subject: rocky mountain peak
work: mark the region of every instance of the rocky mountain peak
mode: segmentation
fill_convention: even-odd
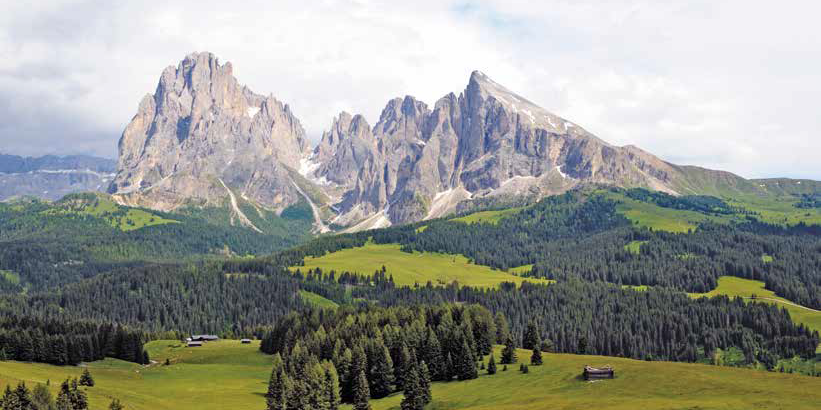
[[[238,196],[261,207],[279,211],[299,201],[301,196],[294,187],[288,170],[298,168],[300,161],[309,151],[303,128],[288,106],[272,97],[255,94],[236,80],[230,63],[221,64],[212,52],[190,53],[176,67],[172,66],[163,70],[154,95],[143,99],[136,114],[124,131],[120,140],[117,174],[109,190],[120,202],[168,211],[186,205],[231,206]],[[248,220],[237,215],[236,221]]]

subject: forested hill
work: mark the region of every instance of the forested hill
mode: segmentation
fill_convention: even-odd
[[[13,293],[54,288],[121,267],[125,267],[164,261],[173,262],[265,254],[292,246],[307,240],[312,221],[309,207],[305,203],[278,217],[272,217],[256,223],[264,230],[260,232],[231,225],[231,214],[227,208],[188,209],[172,214],[117,205],[106,194],[72,194],[55,203],[31,199],[0,203],[0,284],[0,291]]]
[[[815,213],[805,212],[796,198],[786,210],[811,222],[778,223],[782,218],[742,203],[705,196],[679,197],[638,189],[628,190],[608,189],[587,191],[572,191],[563,195],[546,198],[533,205],[486,220],[475,221],[470,217],[446,219],[319,239],[302,246],[273,255],[267,260],[275,264],[300,265],[306,256],[319,256],[342,249],[362,246],[367,242],[400,244],[403,250],[466,255],[472,262],[502,270],[520,267],[520,275],[565,281],[573,279],[608,282],[620,285],[666,287],[688,292],[706,292],[715,289],[719,276],[733,276],[764,281],[768,289],[801,305],[821,309],[821,226],[814,223]]]

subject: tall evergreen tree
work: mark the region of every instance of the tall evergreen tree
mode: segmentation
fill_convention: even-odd
[[[409,363],[406,372],[404,382],[403,398],[401,402],[401,410],[422,410],[424,406],[424,397],[420,390],[420,380],[418,363]]]
[[[364,371],[360,371],[356,379],[356,383],[353,390],[353,402],[354,410],[371,410],[371,407],[369,403],[370,393],[366,376]]]
[[[497,372],[497,368],[495,360],[495,354],[491,353],[488,364],[487,368],[487,372],[489,375],[493,375]]]
[[[516,349],[512,337],[508,337],[505,348],[503,350],[501,360],[501,364],[514,364],[517,360],[516,353]]]
[[[111,403],[109,405],[109,410],[123,410],[126,408],[121,404],[120,400],[115,398],[116,399],[112,399]]]
[[[46,385],[38,383],[34,388],[32,392],[32,400],[34,404],[34,408],[37,410],[53,410],[55,406],[54,400],[50,391]]]
[[[428,366],[427,366],[426,362],[422,361],[419,367],[419,392],[421,399],[423,403],[423,407],[432,401],[431,384],[431,378]]]
[[[522,343],[522,347],[529,350],[534,349],[540,349],[540,339],[538,330],[535,321],[531,320],[527,325],[523,338]]]
[[[379,399],[388,395],[393,391],[394,372],[392,360],[387,348],[380,342],[376,350],[376,355],[373,360],[369,378],[371,397]]]
[[[530,360],[531,365],[542,365],[542,353],[541,349],[542,345],[541,339],[537,333],[534,340],[532,340],[533,344],[532,352]]]
[[[476,355],[475,353],[466,340],[463,341],[461,352],[458,357],[457,372],[458,370],[457,378],[460,380],[468,380],[478,378],[478,372],[476,362]]]
[[[541,349],[537,348],[532,349],[532,353],[530,361],[531,365],[535,365],[537,366],[542,364],[543,362],[542,356]]]
[[[93,387],[95,384],[94,380],[90,372],[89,371],[86,367],[83,371],[79,380],[79,384],[83,386]]]
[[[336,369],[333,364],[329,362],[325,364],[325,370],[323,387],[323,391],[327,399],[328,407],[329,410],[338,410],[340,403],[340,395],[339,378]]]

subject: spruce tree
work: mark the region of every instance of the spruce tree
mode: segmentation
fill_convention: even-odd
[[[420,358],[429,364],[429,368],[432,379],[438,381],[446,379],[447,375],[446,361],[443,359],[441,346],[435,332],[429,328],[424,348]]]
[[[115,398],[116,399],[113,399],[109,405],[109,410],[124,410],[124,407],[119,400]]]
[[[542,362],[541,345],[541,339],[540,341],[537,335],[537,339],[535,341],[530,361],[532,365],[541,365],[543,361]]]
[[[534,349],[530,359],[531,365],[535,365],[537,366],[542,364],[543,362],[541,351],[540,349]]]
[[[77,379],[72,379],[71,384],[71,389],[70,400],[73,410],[84,410],[88,408],[88,401],[86,393],[78,388],[78,384]]]
[[[431,384],[431,378],[428,366],[427,366],[426,362],[422,361],[419,367],[419,390],[422,401],[424,403],[423,406],[426,405],[432,401]]]
[[[370,393],[366,376],[364,371],[360,371],[356,379],[353,391],[353,400],[354,410],[371,410],[371,406],[369,405]]]
[[[79,384],[83,386],[93,387],[95,384],[94,380],[89,371],[88,368],[85,368],[81,375],[80,379],[79,380]]]
[[[503,350],[501,360],[501,364],[512,364],[517,361],[516,352],[514,343],[511,337],[508,337],[505,348]]]
[[[414,362],[408,365],[404,380],[403,398],[401,402],[401,410],[421,410],[424,406],[423,398],[420,389],[420,382],[418,364]]]
[[[393,388],[394,374],[393,363],[387,348],[380,342],[377,348],[376,356],[373,360],[373,365],[370,371],[370,379],[369,377],[371,397],[376,398],[380,398],[385,397],[391,393]]]
[[[50,410],[54,408],[55,404],[51,393],[47,386],[43,384],[37,384],[34,388],[32,394],[32,400],[34,404],[34,408],[38,410]]]
[[[286,404],[287,393],[285,389],[285,382],[284,378],[288,376],[286,376],[282,367],[278,367],[272,371],[266,395],[267,410],[285,410]]]
[[[537,328],[535,322],[531,320],[528,324],[522,341],[522,347],[525,349],[540,349],[540,339]]]
[[[68,378],[65,381],[61,383],[60,391],[57,396],[56,405],[57,410],[73,410],[73,407],[71,399],[71,392]]]
[[[468,344],[467,340],[463,340],[462,346],[457,363],[457,372],[458,370],[457,378],[460,380],[468,380],[478,378],[478,372],[475,359],[475,354],[472,348]]]
[[[325,370],[323,388],[325,396],[326,396],[329,410],[338,410],[340,403],[340,399],[339,378],[336,369],[332,363],[327,362],[325,365]]]
[[[497,369],[495,358],[494,354],[491,353],[489,361],[487,368],[487,374],[492,375],[496,373]]]
[[[0,403],[3,409],[16,409],[20,408],[16,393],[11,389],[10,384],[7,384],[4,394]]]
[[[29,390],[26,386],[24,382],[19,382],[14,392],[19,406],[14,410],[18,409],[25,410],[33,409],[33,402],[31,394]]]

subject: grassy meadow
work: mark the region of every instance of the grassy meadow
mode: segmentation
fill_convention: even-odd
[[[346,271],[369,275],[385,266],[392,275],[397,285],[425,285],[429,280],[435,285],[444,285],[456,281],[462,285],[482,287],[494,287],[505,281],[519,284],[525,280],[540,283],[550,283],[543,279],[524,278],[488,267],[471,263],[465,256],[425,252],[416,252],[412,253],[402,252],[398,244],[377,244],[369,243],[361,247],[342,250],[319,257],[307,257],[304,261],[304,266],[292,267],[292,271],[300,268],[303,272],[309,269],[320,268],[325,272],[332,270],[339,272]]]
[[[457,221],[467,223],[485,223],[496,224],[505,217],[518,212],[524,208],[519,207],[515,207],[501,210],[483,211],[473,213],[460,217],[451,219],[451,221]]]
[[[749,298],[755,295],[757,302],[778,304],[780,306],[788,310],[793,321],[803,324],[811,329],[821,331],[821,312],[803,307],[799,306],[788,300],[778,296],[774,292],[764,288],[764,282],[729,276],[724,276],[719,278],[718,285],[715,289],[707,293],[691,293],[688,295],[694,298],[703,297],[710,297],[720,295],[724,295],[732,297],[738,296],[740,297]]]
[[[315,293],[303,290],[299,290],[299,294],[302,299],[306,302],[317,307],[322,308],[330,308],[334,309],[340,306],[339,304],[333,301]]]
[[[101,194],[82,194],[69,199],[64,200],[62,208],[51,209],[46,212],[60,214],[72,213],[100,218],[105,220],[113,227],[125,231],[130,231],[139,229],[150,226],[172,223],[178,223],[178,221],[164,218],[141,209],[122,207],[115,203],[109,196]]]
[[[641,361],[610,357],[558,354],[544,354],[544,366],[530,366],[530,374],[519,373],[517,363],[491,377],[481,370],[479,379],[463,382],[433,383],[432,390],[434,399],[428,408],[432,410],[537,409],[586,409],[597,406],[619,409],[817,409],[821,399],[818,378],[745,369],[695,364]],[[183,408],[214,409],[263,409],[271,363],[270,357],[258,352],[258,341],[246,346],[232,340],[207,343],[201,348],[185,348],[177,341],[162,340],[149,343],[146,348],[157,363],[147,367],[112,359],[87,364],[96,382],[96,387],[86,388],[92,410],[105,410],[112,397],[118,398],[131,410],[166,410]],[[0,361],[0,389],[23,380],[30,386],[50,380],[55,397],[61,380],[79,376],[83,368]],[[616,371],[616,379],[589,383],[580,378],[582,367],[586,365],[613,365]],[[383,399],[370,401],[374,410],[398,410],[402,395],[396,394]],[[520,362],[528,362],[531,351],[517,350]],[[498,360],[502,346],[497,345],[495,355]],[[164,366],[166,357],[172,363]]]

